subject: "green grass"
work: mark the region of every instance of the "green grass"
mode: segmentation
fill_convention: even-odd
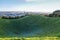
[[[56,37],[60,37],[60,17],[45,17],[45,16],[40,16],[40,15],[30,15],[19,19],[2,19],[0,18],[0,37],[20,37],[25,35],[26,36],[27,35],[27,37],[35,37],[36,36],[36,37],[45,37],[45,36],[49,36],[49,37],[51,36],[51,37],[55,37],[56,36]],[[40,30],[38,32],[36,30]],[[37,33],[34,33],[34,31]],[[28,36],[27,34],[29,34]],[[33,33],[33,34],[32,34]],[[31,34],[31,35],[30,35]]]
[[[16,38],[0,38],[0,40],[60,40],[60,38],[56,37],[36,37],[24,38],[20,38],[14,37]]]

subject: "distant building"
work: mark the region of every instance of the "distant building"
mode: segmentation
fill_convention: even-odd
[[[21,13],[4,13],[6,14],[2,15],[2,18],[8,18],[6,19],[10,18],[8,19],[13,18],[18,18],[23,17],[27,14]]]

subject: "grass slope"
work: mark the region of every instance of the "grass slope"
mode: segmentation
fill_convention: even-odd
[[[4,37],[17,36],[17,37],[22,36],[56,36],[60,37],[60,18],[58,17],[48,17],[37,15],[29,15],[31,16],[27,16],[19,19],[1,19],[0,17],[0,37]]]

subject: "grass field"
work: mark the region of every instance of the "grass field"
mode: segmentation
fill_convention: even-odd
[[[0,40],[60,40],[60,17],[49,17],[37,15],[31,15],[18,19],[1,19],[0,17]],[[27,38],[22,38],[24,39],[18,37],[22,37],[20,36],[25,37]],[[12,38],[13,36],[14,38]],[[46,37],[47,36],[49,37]],[[16,37],[17,38],[15,38],[15,37]]]
[[[60,38],[56,37],[37,37],[25,38],[19,38],[15,37],[13,38],[0,38],[0,40],[60,40]]]

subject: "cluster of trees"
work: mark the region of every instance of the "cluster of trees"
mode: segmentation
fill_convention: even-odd
[[[23,15],[21,16],[3,16],[0,18],[5,19],[16,19],[21,18],[25,16],[26,16],[28,15]]]
[[[60,10],[57,10],[55,11],[51,14],[49,14],[49,17],[60,17]]]
[[[12,16],[6,17],[8,16],[2,16],[2,19],[18,19],[19,17],[20,16],[14,17],[10,17]]]

